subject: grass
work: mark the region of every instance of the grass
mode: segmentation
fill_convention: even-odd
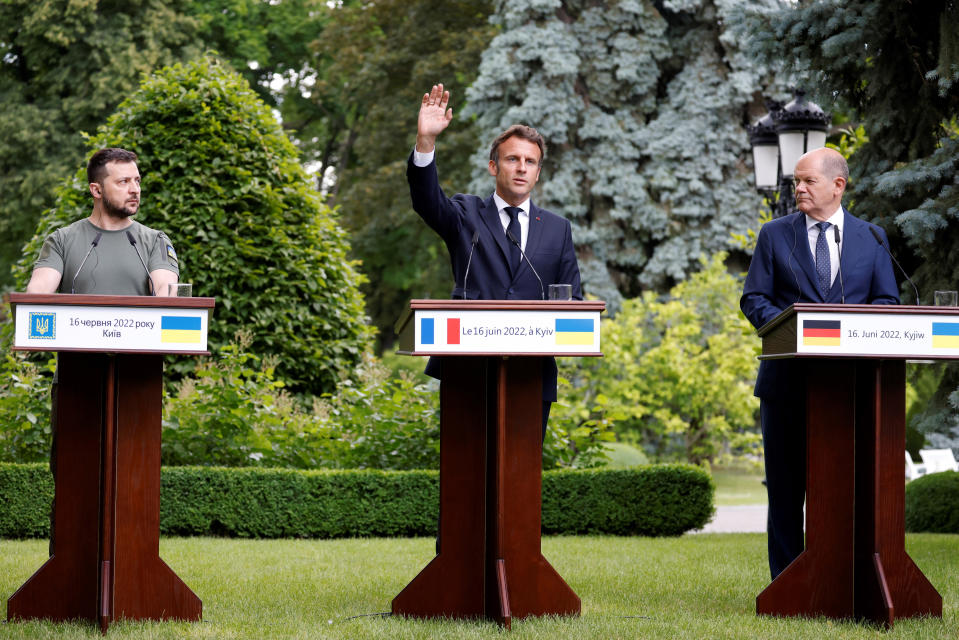
[[[432,556],[433,539],[278,540],[262,541],[197,538],[162,539],[161,555],[205,602],[203,623],[118,622],[110,627],[109,637],[116,639],[216,638],[221,639],[302,638],[478,639],[493,638],[607,639],[618,638],[809,638],[881,638],[885,640],[959,637],[959,535],[910,535],[907,541],[909,552],[944,597],[943,619],[901,620],[888,633],[870,625],[825,620],[775,619],[755,616],[755,596],[766,585],[765,537],[760,534],[710,534],[667,539],[593,537],[550,537],[543,540],[543,552],[583,600],[581,617],[516,620],[509,636],[489,622],[440,620],[428,621],[398,619],[373,615],[390,610],[390,600]],[[0,597],[7,598],[46,558],[46,541],[0,541]],[[0,638],[52,639],[100,638],[98,630],[90,623],[20,622],[0,625]]]
[[[711,474],[716,485],[715,502],[716,506],[728,506],[766,504],[767,500],[766,488],[762,483],[764,473],[761,466],[754,467],[738,466],[736,467],[715,467],[711,469]]]

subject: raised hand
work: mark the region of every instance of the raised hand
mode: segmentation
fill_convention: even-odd
[[[424,95],[421,103],[418,117],[416,147],[417,151],[426,153],[434,149],[436,137],[447,127],[452,119],[452,109],[448,107],[450,96],[449,91],[444,91],[442,83],[433,86],[430,92]]]

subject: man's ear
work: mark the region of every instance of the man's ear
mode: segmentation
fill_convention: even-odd
[[[490,159],[488,167],[489,173],[492,177],[496,177],[498,172],[498,167],[496,162]]]
[[[96,199],[102,198],[102,194],[101,185],[98,183],[89,183],[89,189],[92,196]]]

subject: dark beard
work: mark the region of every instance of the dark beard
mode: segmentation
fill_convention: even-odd
[[[128,218],[136,214],[136,211],[130,210],[126,205],[118,206],[105,197],[102,200],[103,209],[110,217],[119,218]]]

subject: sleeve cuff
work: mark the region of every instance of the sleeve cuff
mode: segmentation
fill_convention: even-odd
[[[425,167],[432,163],[435,155],[435,149],[425,153],[419,152],[414,147],[412,159],[415,166],[420,167]]]

